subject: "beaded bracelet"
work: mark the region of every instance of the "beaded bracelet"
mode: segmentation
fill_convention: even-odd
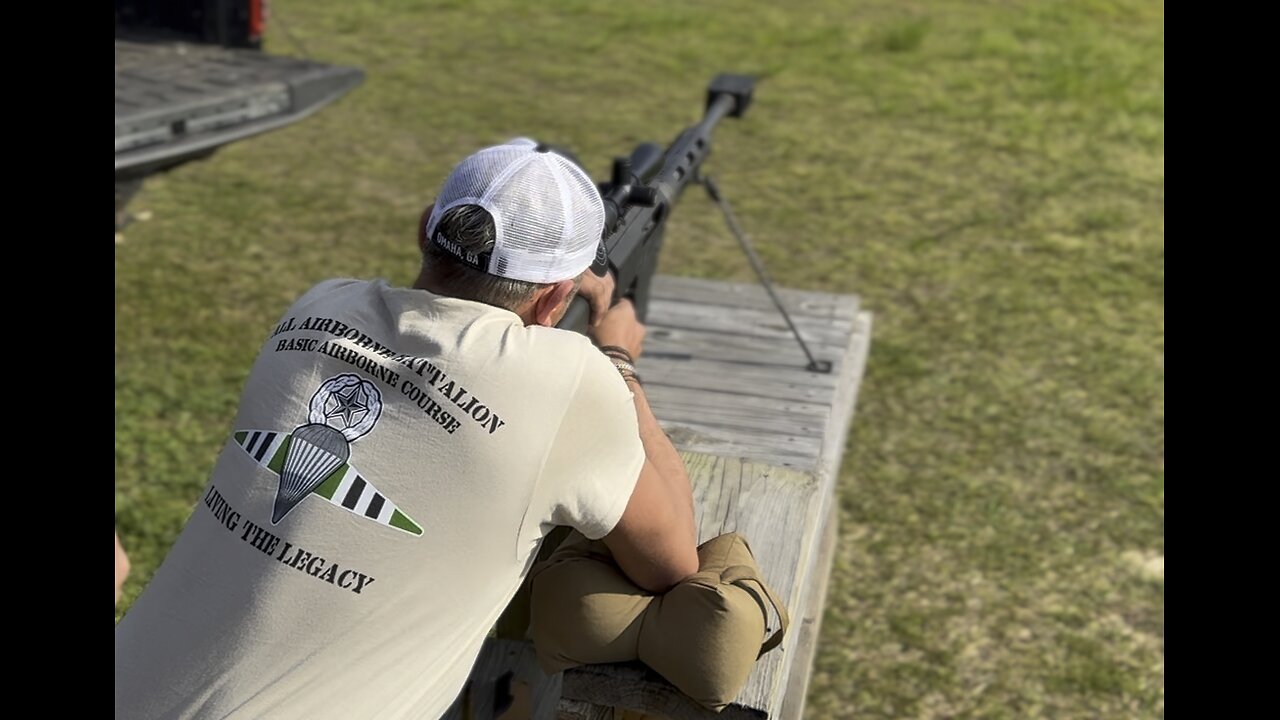
[[[633,380],[638,384],[642,386],[643,384],[633,364],[620,360],[614,360],[613,364],[625,381],[628,380]]]
[[[634,363],[634,359],[626,349],[618,346],[606,345],[598,348],[602,353],[611,358],[622,359],[629,363]]]

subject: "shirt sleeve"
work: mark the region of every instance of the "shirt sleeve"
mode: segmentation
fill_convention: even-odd
[[[539,483],[549,501],[551,525],[569,525],[591,539],[599,539],[611,532],[623,515],[645,460],[632,393],[610,361],[592,348],[586,350],[579,381],[543,467]]]

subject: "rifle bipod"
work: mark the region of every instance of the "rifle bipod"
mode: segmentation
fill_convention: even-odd
[[[739,243],[763,286],[786,322],[809,361],[808,370],[819,373],[830,373],[833,365],[830,361],[816,359],[808,347],[775,290],[761,260],[756,253],[749,239],[739,226],[727,200],[723,198],[712,177],[708,175],[701,175],[695,180],[705,186],[711,199],[721,208],[730,230]]]

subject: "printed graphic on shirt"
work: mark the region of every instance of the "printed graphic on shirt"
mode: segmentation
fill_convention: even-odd
[[[272,513],[272,525],[277,524],[305,498],[314,495],[360,516],[416,536],[422,536],[422,528],[402,511],[349,463],[352,443],[372,431],[381,414],[382,398],[377,387],[353,374],[347,373],[327,379],[310,399],[307,423],[289,432],[261,430],[238,430],[233,435],[236,444],[258,463],[280,476]]]
[[[420,408],[423,414],[451,435],[458,431],[469,419],[492,436],[506,425],[506,420],[494,409],[474,395],[455,378],[436,365],[433,359],[398,352],[382,344],[359,328],[332,318],[309,316],[301,319],[290,317],[278,325],[270,337],[268,345],[277,353],[317,353],[342,361],[367,374],[372,379],[401,394]],[[297,337],[303,331],[321,333],[321,337]],[[414,374],[423,380],[414,380]]]

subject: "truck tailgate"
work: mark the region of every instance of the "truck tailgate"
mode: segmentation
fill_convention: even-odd
[[[115,129],[116,133],[116,174],[118,180],[145,174],[212,151],[219,146],[298,121],[347,93],[363,81],[362,70],[266,54],[259,51],[223,48],[219,46],[168,41],[116,39]]]

